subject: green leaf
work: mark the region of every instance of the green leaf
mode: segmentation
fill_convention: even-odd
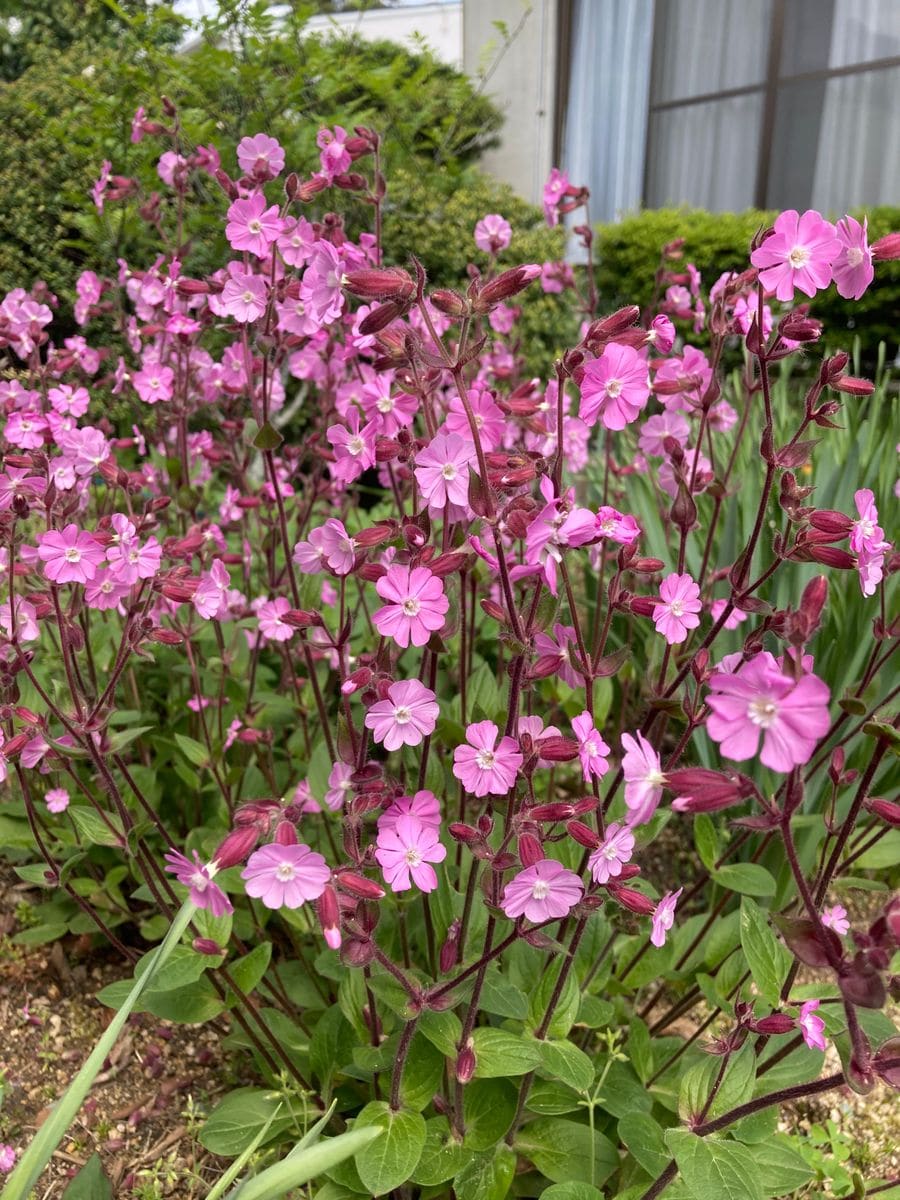
[[[618,1135],[638,1164],[652,1177],[658,1176],[667,1166],[671,1156],[666,1146],[663,1129],[648,1113],[628,1113],[618,1121]]]
[[[393,1113],[386,1101],[373,1101],[366,1105],[354,1121],[353,1130],[375,1127],[382,1131],[383,1135],[355,1156],[355,1162],[361,1180],[374,1196],[382,1195],[408,1181],[416,1168],[426,1141],[426,1124],[421,1114],[402,1109]]]
[[[442,1052],[445,1057],[455,1059],[458,1045],[462,1035],[462,1026],[459,1018],[451,1010],[439,1011],[428,1010],[421,1014],[417,1030]]]
[[[480,1006],[483,1011],[494,1015],[517,1020],[524,1020],[528,1017],[529,1003],[524,993],[496,970],[488,970],[485,975],[480,998]]]
[[[178,945],[173,950],[164,966],[154,974],[151,991],[160,992],[179,989],[188,985],[200,978],[210,962],[209,957],[198,953],[187,945]],[[134,977],[139,979],[152,967],[153,951],[142,957],[135,966]]]
[[[579,1111],[583,1109],[583,1099],[569,1087],[557,1081],[537,1079],[532,1083],[526,1102],[527,1111],[543,1116],[557,1116]]]
[[[401,1101],[404,1107],[416,1111],[422,1111],[429,1105],[435,1094],[441,1090],[444,1068],[444,1055],[429,1041],[416,1032],[405,1064],[401,1081],[400,1093]]]
[[[457,1200],[505,1200],[515,1175],[516,1161],[514,1152],[502,1142],[492,1153],[474,1155],[463,1169],[454,1178],[453,1187]]]
[[[704,866],[710,873],[714,873],[716,863],[718,856],[718,841],[714,824],[710,816],[706,813],[700,813],[695,816],[693,824],[694,841],[697,852]]]
[[[567,1182],[573,1180],[589,1181],[596,1185],[601,1184],[619,1166],[619,1157],[615,1145],[601,1133],[591,1131],[587,1125],[562,1118],[540,1118],[525,1126],[516,1137],[516,1148],[526,1157],[552,1182]]]
[[[729,1061],[715,1097],[706,1114],[706,1118],[714,1118],[749,1100],[753,1093],[756,1071],[756,1061],[752,1046],[748,1042]],[[706,1056],[687,1071],[682,1078],[679,1094],[678,1112],[683,1121],[689,1121],[703,1113],[722,1064],[721,1057]]]
[[[269,1140],[282,1133],[292,1124],[290,1115],[284,1109],[284,1103],[276,1092],[246,1086],[230,1092],[213,1109],[199,1134],[200,1143],[212,1153],[226,1157],[234,1157],[242,1153],[252,1142],[262,1128],[270,1122]]]
[[[154,725],[133,726],[112,732],[109,736],[110,754],[118,754],[130,744],[146,733],[156,728],[155,724]]]
[[[264,976],[271,958],[272,946],[271,942],[263,942],[258,944],[246,955],[232,963],[228,964],[228,971],[236,986],[245,995],[249,995],[257,986]],[[235,993],[230,999],[232,1003],[237,1003],[237,997]]]
[[[419,1162],[411,1176],[412,1182],[424,1186],[435,1186],[450,1179],[468,1163],[472,1154],[460,1143],[455,1141],[450,1132],[448,1121],[445,1117],[436,1117],[426,1122],[426,1140]]]
[[[574,1182],[553,1184],[540,1194],[540,1200],[604,1200],[603,1193],[598,1189],[589,1184]]]
[[[878,870],[895,866],[900,860],[900,830],[891,829],[873,846],[854,862],[854,869]]]
[[[12,937],[11,941],[16,945],[35,946],[47,944],[56,941],[68,932],[67,924],[54,922],[36,925],[21,931]]]
[[[769,871],[756,863],[738,863],[724,866],[712,873],[714,880],[720,885],[732,891],[745,895],[768,897],[774,895],[776,890],[776,881]]]
[[[173,735],[177,744],[187,759],[196,766],[206,766],[209,761],[209,755],[205,746],[188,736],[177,733]]]
[[[612,1024],[615,1014],[615,1010],[612,1004],[591,995],[584,995],[581,1000],[576,1021],[577,1025],[583,1025],[589,1028],[604,1028]]]
[[[476,1058],[475,1078],[505,1078],[525,1074],[537,1067],[540,1061],[540,1055],[535,1041],[498,1028],[484,1027],[475,1030],[473,1034],[473,1046]]]
[[[113,846],[122,847],[125,840],[121,823],[116,815],[105,813],[105,821],[94,809],[84,806],[70,805],[67,811],[83,838],[96,845]]]
[[[311,1069],[328,1090],[336,1073],[351,1061],[354,1044],[353,1030],[344,1017],[339,1007],[335,1005],[325,1010],[316,1025],[310,1041],[309,1056]]]
[[[682,1178],[696,1200],[764,1200],[764,1195],[754,1163],[754,1155],[744,1146],[735,1142],[704,1139],[685,1130],[671,1129],[665,1134],[665,1140],[676,1160]]]
[[[541,1065],[539,1069],[567,1084],[578,1092],[586,1092],[591,1086],[594,1076],[594,1066],[590,1057],[568,1040],[537,1040],[536,1044],[540,1053]]]
[[[642,1083],[646,1083],[653,1075],[655,1059],[652,1042],[647,1024],[638,1017],[633,1017],[629,1023],[629,1036],[626,1049],[635,1071]]]
[[[112,1186],[104,1170],[99,1156],[95,1151],[75,1177],[70,1182],[62,1196],[62,1200],[113,1200]]]
[[[742,900],[740,923],[742,947],[754,981],[762,997],[776,1008],[780,1002],[780,994],[792,961],[789,951],[775,936],[769,925],[765,914],[753,900],[745,896]]]
[[[465,1087],[463,1094],[463,1107],[465,1130],[465,1146],[468,1150],[481,1151],[490,1149],[503,1139],[512,1124],[516,1108],[516,1094],[511,1086],[499,1080],[487,1080],[481,1081],[476,1079]]]
[[[264,451],[274,451],[283,443],[284,439],[282,435],[278,432],[270,422],[266,421],[259,429],[252,441],[253,446],[257,449]]]
[[[753,1157],[755,1168],[760,1177],[763,1189],[767,1195],[779,1197],[793,1192],[807,1183],[815,1173],[813,1169],[791,1143],[791,1139],[787,1135],[778,1134],[754,1146]]]
[[[547,1031],[547,1035],[554,1038],[566,1038],[577,1017],[581,1001],[581,992],[573,972],[570,971],[567,977]],[[544,972],[535,988],[531,991],[529,1007],[529,1023],[534,1030],[540,1027],[553,994],[564,960],[560,957]]]

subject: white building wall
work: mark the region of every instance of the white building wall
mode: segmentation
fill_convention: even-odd
[[[485,89],[504,115],[500,146],[483,156],[481,164],[485,171],[510,184],[524,198],[538,203],[552,163],[555,113],[555,78],[557,51],[557,0],[462,0],[463,67],[472,79],[476,79],[480,71],[489,70],[502,46],[502,38],[493,22],[503,21],[511,33],[522,22],[521,29],[492,72]]]

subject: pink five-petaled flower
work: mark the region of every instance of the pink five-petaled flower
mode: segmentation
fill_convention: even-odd
[[[595,727],[593,719],[587,710],[572,720],[572,728],[578,741],[580,759],[585,782],[590,782],[591,777],[601,779],[609,769],[608,756],[611,750]]]
[[[817,998],[806,1002],[801,1006],[798,1024],[807,1047],[824,1051],[826,1047],[826,1040],[824,1034],[825,1023],[821,1018],[815,1015],[815,1011],[819,1006],[820,1002]]]
[[[847,934],[850,928],[847,911],[842,905],[838,904],[822,910],[821,917],[822,924],[839,935],[843,936]]]
[[[836,232],[841,248],[832,268],[834,281],[839,295],[846,299],[859,300],[874,279],[874,267],[872,261],[872,253],[867,240],[867,218],[862,223],[847,214],[837,223]]]
[[[333,765],[328,778],[328,789],[325,794],[324,801],[327,807],[333,811],[340,810],[351,796],[353,789],[351,778],[354,772],[354,767],[341,761],[337,761]]]
[[[425,567],[411,567],[393,563],[376,584],[376,591],[387,603],[373,614],[372,620],[379,633],[392,639],[401,647],[425,645],[433,632],[443,627],[449,606],[442,580]]]
[[[71,582],[86,583],[92,580],[105,557],[105,550],[89,532],[79,530],[73,522],[60,531],[50,530],[39,537],[38,556],[44,563],[44,573],[47,578],[59,584]]]
[[[203,865],[196,851],[193,851],[193,862],[184,855],[172,849],[165,855],[166,869],[175,876],[179,883],[189,888],[189,899],[196,907],[208,909],[214,917],[227,915],[234,910],[225,893],[212,881],[216,871],[215,863]]]
[[[567,174],[554,167],[551,171],[543,189],[543,207],[545,219],[549,226],[554,227],[559,223],[559,214],[558,205],[570,186]]]
[[[778,300],[785,302],[793,300],[795,289],[812,298],[817,291],[828,287],[832,279],[832,266],[842,250],[842,244],[836,235],[835,227],[814,210],[808,210],[801,215],[795,210],[785,210],[774,221],[774,232],[750,254],[751,263],[760,269],[759,280],[767,290],[774,291]]]
[[[700,622],[699,616],[702,606],[699,587],[689,574],[672,573],[663,580],[660,586],[660,598],[655,602],[654,621],[657,631],[662,634],[670,645],[683,642],[686,638],[689,630],[697,627]]]
[[[265,280],[261,276],[242,270],[239,264],[230,264],[229,275],[221,294],[221,304],[225,312],[240,323],[247,323],[258,320],[264,315],[267,305],[267,293]]]
[[[174,392],[174,371],[169,367],[155,363],[151,363],[132,375],[131,382],[143,402],[150,405],[171,400]]]
[[[506,884],[501,900],[501,907],[510,920],[524,916],[534,924],[565,917],[580,900],[583,894],[583,885],[578,876],[554,859],[545,859],[537,862],[520,872]]]
[[[285,152],[277,140],[263,133],[242,138],[237,147],[237,159],[241,171],[262,180],[274,178],[285,168]]]
[[[809,761],[817,742],[829,729],[829,688],[816,675],[806,674],[798,681],[785,675],[772,655],[763,650],[733,672],[715,672],[708,681],[712,693],[706,701],[711,711],[706,727],[709,736],[720,745],[722,754],[733,761],[744,761],[757,753],[761,734],[763,739],[760,761],[775,771],[786,772]]]
[[[621,873],[623,865],[629,861],[634,850],[635,838],[629,826],[622,827],[617,824],[612,824],[607,827],[603,842],[590,855],[588,865],[595,883],[604,884],[611,878],[617,878]]]
[[[476,246],[485,253],[496,254],[509,246],[512,234],[511,226],[500,214],[488,214],[479,220],[475,226],[474,237]]]
[[[284,614],[290,610],[290,602],[282,596],[262,603],[257,610],[257,616],[260,634],[266,639],[271,641],[284,642],[290,640],[295,630],[283,620]]]
[[[394,682],[388,689],[387,698],[372,704],[365,715],[365,727],[372,731],[375,741],[384,745],[389,752],[403,745],[416,746],[434,731],[440,710],[434,693],[417,680]]]
[[[379,823],[375,857],[382,868],[385,880],[394,892],[406,891],[415,884],[422,892],[432,892],[438,885],[437,875],[430,864],[442,862],[446,856],[446,849],[438,839],[438,831],[434,826],[424,823],[411,814],[404,814],[388,825]]]
[[[885,552],[890,549],[891,543],[884,538],[883,530],[878,524],[879,516],[871,489],[860,489],[855,492],[854,499],[860,518],[854,523],[849,536],[850,548],[857,554],[857,565],[862,593],[867,597],[874,594],[878,584],[882,581]]]
[[[54,788],[47,791],[44,798],[46,806],[49,812],[53,814],[58,814],[66,810],[69,804],[70,797],[68,791],[63,788]]]
[[[442,508],[450,503],[466,507],[468,499],[469,465],[475,452],[473,443],[456,434],[439,434],[435,436],[427,447],[416,455],[415,476],[423,499],[430,505]]]
[[[346,173],[352,164],[352,159],[346,145],[348,138],[347,132],[343,127],[335,125],[333,133],[329,128],[322,128],[318,131],[316,140],[320,151],[320,163],[323,173],[330,183],[335,176]]]
[[[661,947],[665,944],[667,932],[673,927],[676,904],[684,888],[680,888],[674,892],[666,893],[658,903],[652,915],[651,922],[651,934],[650,939],[652,944],[657,947]]]
[[[654,814],[660,802],[665,781],[659,756],[640,731],[635,738],[628,734],[622,734],[621,743],[625,751],[621,764],[625,781],[624,799],[629,812],[628,824],[632,826],[646,823]]]
[[[353,569],[357,545],[355,539],[349,535],[343,523],[335,518],[329,518],[319,531],[312,531],[309,539],[312,543],[314,533],[319,532],[322,551],[326,562],[338,575],[347,575]]]
[[[410,796],[399,796],[379,817],[377,823],[379,831],[395,826],[398,820],[404,816],[411,816],[423,825],[439,830],[441,823],[440,806],[436,797],[432,792],[423,789]]]
[[[467,742],[457,746],[454,752],[453,774],[473,796],[480,797],[488,794],[504,795],[513,787],[517,773],[523,762],[523,756],[519,750],[517,742],[511,737],[503,736],[498,743],[499,729],[494,722],[486,720],[468,725],[466,732]]]
[[[258,192],[247,198],[235,200],[229,207],[227,213],[226,236],[233,249],[248,252],[261,259],[267,256],[272,245],[276,242],[282,231],[282,225],[277,204],[266,208],[266,200],[262,193]]]
[[[214,619],[227,608],[227,597],[231,584],[229,572],[221,560],[217,559],[212,562],[210,570],[201,574],[193,599],[194,606],[198,614],[205,620]]]
[[[650,392],[647,361],[632,347],[611,343],[605,347],[600,357],[589,362],[585,367],[580,384],[581,400],[579,416],[589,427],[593,427],[599,419],[604,428],[611,430],[621,430],[634,421],[647,404]]]
[[[283,844],[274,842],[261,847],[251,855],[241,873],[247,895],[261,900],[266,908],[277,909],[283,907],[298,909],[304,902],[317,899],[323,892],[332,875],[324,857],[303,844]]]

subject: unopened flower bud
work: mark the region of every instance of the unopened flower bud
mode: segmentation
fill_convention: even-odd
[[[317,913],[326,943],[333,950],[340,948],[341,944],[340,919],[340,906],[336,890],[332,883],[327,883],[317,902]]]
[[[857,565],[855,557],[847,552],[836,547],[825,545],[813,545],[805,548],[803,556],[808,561],[814,561],[824,565],[838,569],[854,570]]]
[[[457,1059],[455,1073],[457,1081],[462,1085],[468,1084],[474,1076],[477,1065],[476,1057],[473,1049],[469,1045],[459,1052]]]
[[[147,639],[156,643],[173,646],[182,644],[184,640],[182,635],[173,630],[167,629],[160,627],[156,627],[147,634]]]
[[[870,396],[874,391],[874,385],[871,381],[859,378],[844,375],[833,381],[831,385],[834,389],[842,393],[857,396]]]
[[[540,861],[544,860],[545,856],[539,838],[531,833],[523,832],[518,835],[518,849],[520,861],[524,867],[529,867]]]
[[[259,829],[254,825],[245,825],[235,829],[226,836],[212,857],[221,871],[243,862],[255,847],[259,838]]]
[[[796,1020],[786,1014],[780,1013],[773,1013],[749,1025],[752,1031],[765,1035],[778,1035],[788,1033],[796,1027]]]
[[[432,293],[430,297],[431,302],[436,309],[442,313],[455,319],[460,319],[468,314],[468,304],[464,297],[452,289],[439,289]]]
[[[458,961],[459,939],[461,928],[461,923],[459,919],[454,919],[448,928],[446,939],[441,947],[439,957],[440,970],[442,974],[448,974]]]
[[[198,937],[193,939],[192,944],[194,951],[200,954],[210,956],[219,956],[224,954],[224,949],[212,939]]]
[[[753,794],[753,785],[746,777],[734,772],[724,773],[703,768],[687,768],[667,773],[667,787],[678,795],[671,805],[673,811],[688,813],[711,812],[726,808],[740,802]]]
[[[626,909],[640,915],[650,915],[656,907],[654,902],[644,894],[634,889],[624,887],[617,883],[610,882],[607,887],[610,896]]]
[[[876,241],[871,247],[873,261],[886,261],[900,259],[900,232],[891,232]]]
[[[820,338],[823,327],[821,322],[802,313],[794,311],[788,314],[779,324],[779,331],[781,335],[793,341],[800,342],[811,342],[816,341]]]
[[[546,804],[535,806],[528,810],[528,818],[534,821],[554,823],[568,819],[575,815],[575,808],[570,804],[563,802],[551,802]]]
[[[900,804],[881,798],[868,798],[864,803],[865,807],[874,815],[878,817],[886,823],[894,827],[900,828]]]
[[[581,845],[589,849],[594,850],[601,844],[601,840],[595,831],[591,829],[581,821],[575,820],[569,820],[566,826],[567,831],[572,838]]]
[[[853,521],[843,513],[833,510],[816,510],[809,515],[810,525],[818,531],[827,533],[836,538],[847,537],[853,528]]]
[[[658,601],[652,597],[636,596],[632,596],[628,601],[628,606],[631,611],[637,615],[649,617],[654,616]]]
[[[276,828],[275,835],[275,843],[282,845],[293,845],[297,844],[297,835],[295,827],[292,823],[286,820],[281,820]]]
[[[473,302],[473,312],[486,313],[493,307],[519,293],[542,274],[542,268],[537,265],[523,265],[503,272],[484,286]]]
[[[560,736],[552,736],[541,739],[537,744],[537,748],[540,758],[550,762],[569,762],[578,757],[579,749],[576,741]]]
[[[343,939],[341,945],[341,961],[349,966],[362,967],[368,966],[375,958],[375,947],[369,939],[357,938]]]

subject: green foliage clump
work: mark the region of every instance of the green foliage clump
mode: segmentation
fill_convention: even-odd
[[[758,210],[735,213],[713,213],[687,209],[660,209],[633,214],[620,222],[601,226],[597,237],[598,285],[604,312],[626,303],[648,304],[653,297],[654,277],[662,247],[677,238],[684,238],[684,261],[690,261],[700,270],[707,290],[724,271],[742,271],[748,267],[751,240],[756,232],[772,223],[777,213]],[[828,337],[848,349],[856,336],[860,338],[864,361],[875,362],[880,341],[887,342],[889,354],[897,350],[900,325],[900,265],[892,262],[878,264],[874,283],[859,301],[844,301],[833,287],[813,298],[811,312],[824,322]],[[884,206],[868,210],[870,242],[900,227],[900,208]]]

